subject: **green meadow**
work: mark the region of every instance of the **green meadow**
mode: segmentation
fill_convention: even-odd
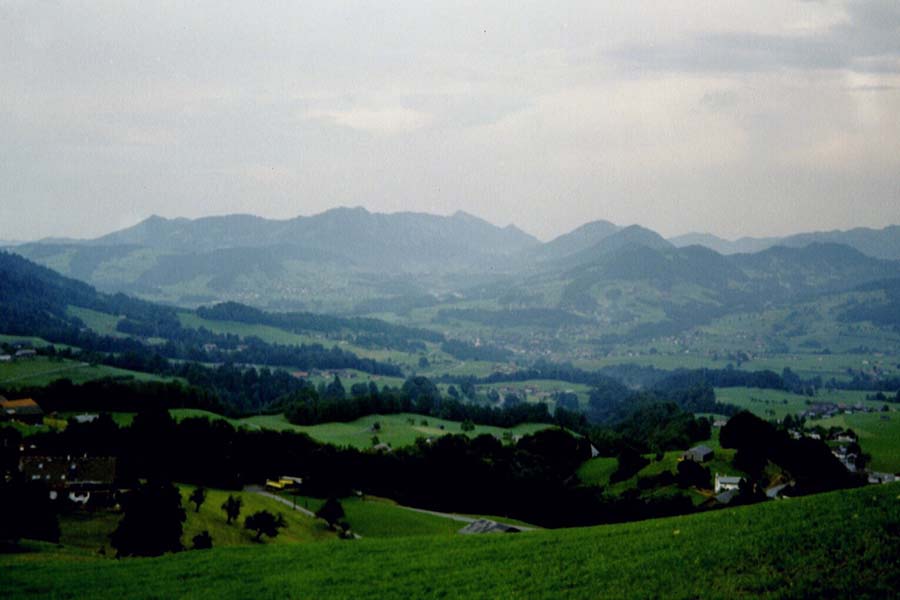
[[[549,425],[528,423],[505,429],[491,426],[476,425],[474,430],[469,432],[462,431],[460,422],[440,419],[409,413],[387,415],[370,415],[348,423],[330,423],[307,426],[293,425],[282,415],[261,415],[238,419],[227,419],[232,425],[282,431],[293,431],[306,433],[317,440],[339,446],[350,446],[362,449],[373,447],[372,438],[376,435],[380,441],[396,448],[413,444],[417,438],[433,438],[452,433],[474,437],[481,434],[489,434],[502,437],[507,433],[511,436],[526,435],[549,427]],[[190,417],[205,417],[213,419],[226,419],[217,414],[195,409],[176,409],[171,411],[174,417],[179,420]],[[380,429],[374,429],[377,422]]]
[[[204,328],[217,334],[232,334],[243,338],[255,336],[270,344],[290,345],[319,344],[327,348],[336,347],[353,353],[361,357],[387,362],[410,366],[417,364],[418,356],[409,353],[385,349],[376,349],[359,346],[342,340],[338,340],[315,334],[300,334],[268,325],[254,324],[232,321],[223,321],[206,319],[191,312],[179,312],[178,317],[183,327],[195,329]]]
[[[794,415],[808,409],[811,403],[829,403],[855,405],[859,403],[874,408],[879,409],[886,403],[865,399],[869,392],[836,390],[818,390],[815,396],[811,397],[778,390],[740,387],[715,389],[717,402],[732,404],[747,410],[765,419],[782,419],[789,414]]]
[[[108,377],[128,377],[144,381],[162,381],[166,378],[144,373],[102,365],[94,365],[73,360],[40,356],[27,359],[22,359],[0,364],[0,387],[9,389],[36,386],[44,386],[58,379],[68,379],[77,384]]]
[[[345,512],[344,520],[349,524],[353,532],[365,539],[374,538],[393,538],[413,536],[454,536],[466,523],[435,515],[414,511],[398,506],[392,500],[368,496],[343,498],[339,500]],[[296,501],[298,505],[315,512],[323,505],[324,499],[301,496],[297,496]],[[288,499],[294,499],[289,492],[283,492],[283,496]]]
[[[894,597],[900,581],[895,559],[900,553],[900,484],[889,484],[685,516],[589,528],[475,536],[427,536],[328,542],[317,544],[269,544],[196,551],[150,559],[114,560],[68,556],[48,544],[26,543],[30,552],[0,555],[0,596],[7,598],[373,598],[378,600],[416,598],[645,598],[752,597],[757,598]]]
[[[205,530],[212,536],[214,547],[224,547],[242,545],[281,544],[320,541],[336,538],[336,534],[328,529],[324,522],[308,517],[270,498],[250,492],[232,492],[210,489],[205,502],[197,513],[194,505],[187,501],[194,486],[180,485],[180,489],[186,514],[182,543],[190,549],[194,536]],[[109,545],[109,536],[117,526],[122,514],[112,511],[99,511],[92,513],[78,512],[60,517],[61,538],[59,550],[64,554],[97,554],[102,546],[107,556],[114,556],[115,552]],[[276,538],[271,539],[263,536],[262,542],[254,542],[255,534],[243,527],[244,517],[259,510],[267,510],[273,513],[282,513],[287,523]],[[228,525],[221,506],[230,494],[242,497],[243,507],[238,521]]]
[[[848,415],[841,415],[827,419],[812,421],[812,425],[821,425],[827,428],[833,426],[852,429],[858,434],[860,447],[872,457],[869,467],[874,470],[893,473],[900,472],[900,413],[892,412],[890,413],[859,413]]]
[[[71,316],[79,318],[90,329],[101,335],[116,337],[127,337],[127,335],[122,333],[117,330],[117,326],[122,317],[97,311],[90,309],[69,305],[66,312]]]

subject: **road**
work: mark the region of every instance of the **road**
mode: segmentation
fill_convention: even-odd
[[[301,506],[295,504],[291,501],[285,498],[266,491],[261,486],[248,486],[243,489],[249,493],[255,493],[270,498],[306,515],[312,518],[317,518],[315,513]]]
[[[445,518],[464,523],[472,523],[481,520],[488,520],[503,524],[509,525],[523,531],[534,531],[536,528],[510,523],[506,523],[502,520],[492,518],[472,517],[457,514],[440,512],[401,505],[397,504],[396,507],[411,511],[422,513]]]
[[[248,486],[243,489],[249,493],[255,493],[270,498],[279,502],[312,518],[317,518],[313,512],[301,506],[295,504],[291,501],[281,496],[265,491],[265,489],[259,486]],[[440,517],[468,524],[481,520],[483,518],[441,512],[395,504],[394,507],[406,510]],[[487,519],[495,522],[512,526],[522,531],[532,531],[536,528],[510,523],[504,523],[504,521],[495,519]]]

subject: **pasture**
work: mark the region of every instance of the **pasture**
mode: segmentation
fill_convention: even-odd
[[[900,471],[900,413],[896,412],[888,413],[859,413],[834,417],[810,422],[810,425],[820,425],[827,428],[833,426],[853,429],[859,437],[859,443],[863,451],[870,454],[872,458],[869,467],[876,471],[896,473]]]
[[[178,420],[190,417],[203,417],[228,420],[234,426],[306,433],[316,440],[338,446],[350,446],[361,449],[373,447],[372,438],[376,435],[380,442],[386,443],[395,448],[411,445],[419,438],[434,438],[452,433],[473,436],[488,434],[504,438],[530,434],[551,426],[546,424],[524,423],[508,429],[475,424],[475,430],[468,432],[462,431],[460,422],[441,419],[410,413],[387,415],[370,415],[348,423],[329,423],[304,426],[291,424],[283,415],[261,415],[237,419],[229,419],[211,412],[194,409],[175,409],[169,412]]]
[[[749,411],[764,419],[782,419],[789,414],[794,415],[808,409],[811,403],[828,403],[854,405],[860,403],[865,406],[879,409],[886,403],[865,399],[869,392],[836,390],[819,390],[816,395],[811,397],[778,390],[740,387],[733,388],[715,388],[717,402],[733,404]]]
[[[190,549],[193,537],[203,531],[209,531],[215,548],[244,545],[283,544],[331,540],[336,539],[336,534],[328,529],[324,522],[306,516],[270,498],[248,492],[208,489],[206,501],[196,513],[194,505],[188,502],[188,498],[194,487],[181,484],[180,489],[186,514],[182,543]],[[79,512],[60,516],[61,551],[76,554],[96,554],[102,546],[107,556],[114,556],[115,552],[109,545],[109,535],[115,530],[122,515],[113,511],[99,511],[91,513]],[[261,543],[253,541],[255,534],[243,527],[244,518],[248,515],[261,510],[284,514],[287,525],[274,540],[263,536]],[[226,516],[221,506],[230,494],[241,497],[243,505],[238,521],[231,524],[226,524]]]
[[[194,329],[204,328],[217,334],[232,334],[243,338],[255,336],[268,343],[284,345],[305,345],[318,344],[327,348],[336,347],[353,353],[360,357],[412,367],[418,364],[418,355],[394,350],[363,347],[344,340],[332,338],[317,332],[297,333],[268,325],[206,319],[192,312],[178,312],[178,317],[183,327]]]
[[[108,377],[127,377],[142,381],[163,381],[168,379],[149,374],[102,365],[95,365],[67,359],[37,356],[29,359],[22,359],[0,364],[0,387],[8,389],[37,386],[44,386],[58,379],[68,379],[77,384]]]

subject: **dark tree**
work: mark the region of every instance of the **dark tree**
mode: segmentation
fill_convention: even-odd
[[[469,419],[465,419],[461,424],[461,430],[464,432],[470,432],[475,430],[475,424]]]
[[[772,425],[747,411],[742,411],[729,419],[725,426],[720,431],[720,443],[723,448],[733,448],[764,447],[771,443],[775,436],[775,429]]]
[[[618,462],[618,468],[610,475],[610,484],[629,479],[650,463],[650,461],[630,447],[626,447],[620,453],[617,458]]]
[[[327,399],[338,400],[343,400],[346,395],[345,389],[339,377],[335,374],[333,381],[327,385],[324,391],[323,397]]]
[[[275,515],[265,510],[254,513],[245,519],[245,528],[256,532],[255,541],[260,541],[263,534],[271,538],[277,537],[279,529],[288,527],[282,514]]]
[[[195,488],[189,497],[189,501],[195,505],[195,512],[198,513],[200,508],[206,499],[207,493],[205,487],[200,486]]]
[[[0,503],[3,507],[0,511],[0,545],[7,544],[16,545],[21,538],[58,542],[60,533],[57,517],[49,497],[49,492],[44,484],[21,481],[4,482],[0,478]]]
[[[213,540],[211,536],[208,531],[204,530],[199,534],[195,535],[192,539],[193,547],[194,550],[200,550],[211,549],[213,546]]]
[[[237,520],[240,514],[242,506],[242,500],[240,497],[236,497],[229,495],[226,501],[221,506],[222,510],[225,511],[227,518],[227,523],[230,524],[234,521]]]
[[[709,469],[691,460],[683,460],[678,463],[676,479],[677,484],[683,488],[694,486],[701,489],[711,489],[711,474]]]
[[[124,515],[117,528],[110,536],[111,544],[117,551],[117,557],[126,556],[157,556],[167,552],[176,552],[183,549],[181,541],[186,514],[182,506],[182,499],[177,488],[170,483],[149,482],[128,493],[123,500]]]
[[[333,529],[336,523],[345,516],[345,514],[341,504],[335,497],[329,497],[319,510],[316,512],[316,516],[326,521],[331,528]]]

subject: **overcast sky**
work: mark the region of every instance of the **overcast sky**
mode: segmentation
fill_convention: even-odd
[[[469,212],[502,226],[512,222],[545,240],[595,218],[645,225],[667,235],[704,230],[728,237],[900,223],[900,1],[849,2],[768,0],[524,2],[222,2],[67,2],[0,0],[0,239],[31,239],[46,236],[91,237],[135,223],[152,214],[189,217],[240,212],[277,218],[316,213],[338,205],[362,205],[373,211]]]

